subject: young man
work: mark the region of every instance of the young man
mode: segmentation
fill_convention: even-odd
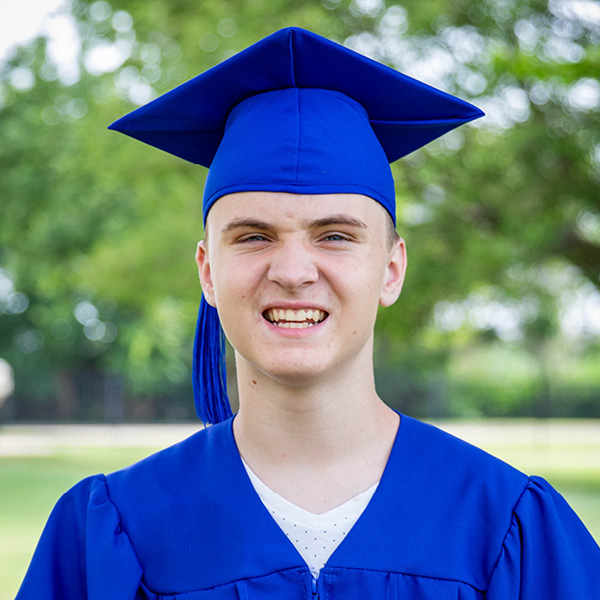
[[[372,361],[373,329],[378,305],[389,306],[399,297],[406,267],[405,243],[395,234],[394,188],[388,163],[482,113],[478,109],[303,30],[289,29],[277,33],[117,122],[112,127],[191,161],[210,166],[204,197],[205,240],[198,245],[197,260],[203,292],[195,349],[195,393],[199,415],[214,425],[185,441],[121,472],[87,478],[62,497],[50,518],[18,599],[96,599],[184,598],[195,600],[405,599],[520,600],[600,597],[600,549],[561,497],[543,480],[525,475],[469,445],[387,408],[376,395]],[[221,325],[235,352],[240,400],[239,413],[232,419],[224,387]]]

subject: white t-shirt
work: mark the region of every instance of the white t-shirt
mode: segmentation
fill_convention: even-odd
[[[314,514],[299,507],[277,494],[263,483],[244,461],[242,461],[255,490],[263,503],[282,530],[308,565],[314,577],[318,577],[319,572],[340,543],[354,525],[368,504],[377,487],[378,483],[341,505],[321,514]]]

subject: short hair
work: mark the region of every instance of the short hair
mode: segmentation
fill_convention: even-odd
[[[391,250],[393,246],[400,237],[396,229],[396,227],[392,218],[391,215],[387,214],[386,233],[386,238],[388,250]]]

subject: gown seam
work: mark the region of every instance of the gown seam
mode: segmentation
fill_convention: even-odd
[[[238,580],[234,580],[222,583],[217,585],[204,588],[196,588],[183,591],[173,592],[166,592],[158,591],[149,587],[145,586],[147,590],[158,597],[164,598],[186,594],[210,591],[236,584],[240,581],[245,581],[264,578],[278,573],[282,573],[288,571],[296,572],[297,577],[300,584],[305,593],[309,593],[311,591],[307,588],[305,575],[310,573],[305,567],[290,567],[289,568],[277,569],[263,574],[246,577]],[[465,585],[478,592],[485,593],[486,590],[482,589],[475,585],[464,580],[453,578],[438,577],[431,575],[424,575],[412,573],[404,571],[392,571],[377,569],[369,569],[353,567],[326,567],[330,569],[363,572],[384,573],[422,579],[451,583],[456,583]],[[322,572],[322,577],[330,582],[338,577],[338,573]]]
[[[184,594],[192,594],[210,591],[229,586],[236,585],[242,581],[244,582],[255,579],[259,579],[287,571],[296,572],[302,587],[306,593],[307,589],[303,575],[310,574],[309,568],[299,567],[291,567],[287,568],[277,569],[264,574],[239,578],[212,586],[199,588],[187,589],[183,591],[171,592],[167,592],[159,591],[144,584],[146,590],[160,598],[166,598],[177,597]]]
[[[511,517],[510,522],[501,544],[499,552],[487,582],[486,593],[495,575],[495,573],[497,568],[503,555],[505,550],[507,537],[515,525],[514,519],[516,515],[516,510],[526,492],[529,491],[532,481],[532,477],[528,476],[527,482],[513,506],[511,510]]]
[[[109,485],[107,477],[105,474],[101,474],[102,479],[105,487],[107,499],[116,512],[117,513],[120,532],[125,535],[138,564],[141,570],[140,583],[143,581],[144,573],[144,568],[131,538],[124,526],[121,514],[118,507],[111,497]]]
[[[464,580],[450,577],[440,577],[432,575],[418,574],[405,571],[378,569],[371,569],[355,567],[327,567],[326,565],[325,569],[331,568],[332,569],[343,569],[351,571],[360,571],[369,572],[384,573],[409,577],[418,578],[451,583],[457,583],[465,585],[475,590],[476,591],[484,593],[486,591],[474,584]]]

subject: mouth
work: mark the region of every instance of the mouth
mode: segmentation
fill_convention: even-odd
[[[315,326],[325,320],[328,316],[328,312],[318,309],[305,308],[298,310],[294,310],[282,308],[269,308],[262,313],[264,318],[269,322],[274,325],[281,328],[307,328]]]

